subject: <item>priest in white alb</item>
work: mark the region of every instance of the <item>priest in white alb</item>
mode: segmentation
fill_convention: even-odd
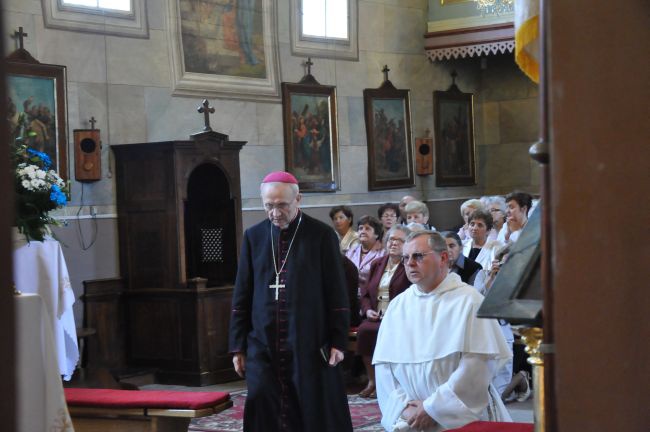
[[[490,384],[495,374],[512,355],[496,320],[476,318],[476,314],[483,298],[474,288],[462,282],[457,274],[449,273],[447,245],[443,237],[436,232],[422,231],[413,233],[408,237],[403,249],[403,259],[407,276],[413,284],[404,292],[391,301],[380,327],[373,362],[375,367],[378,402],[382,413],[382,425],[388,432],[419,431],[435,432],[459,427],[474,421],[483,420],[507,422],[511,419],[497,392]]]

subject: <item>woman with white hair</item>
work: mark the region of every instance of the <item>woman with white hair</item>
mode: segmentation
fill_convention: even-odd
[[[480,199],[469,199],[461,204],[460,211],[462,219],[463,217],[464,225],[459,229],[458,234],[463,242],[470,238],[469,231],[468,217],[475,211],[485,209]]]
[[[435,227],[428,223],[429,219],[429,212],[428,208],[426,204],[420,201],[412,201],[407,204],[405,208],[406,218],[407,225],[411,223],[418,223],[423,225],[432,231],[436,231]]]
[[[498,238],[498,234],[502,228],[506,220],[506,210],[507,208],[505,198],[499,195],[495,196],[482,197],[482,201],[484,204],[485,210],[490,213],[493,219],[493,228],[488,236],[488,240],[495,240]]]

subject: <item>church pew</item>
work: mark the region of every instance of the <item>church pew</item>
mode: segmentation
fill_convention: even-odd
[[[72,388],[65,388],[66,400],[75,432],[184,432],[188,430],[191,419],[215,414],[233,406],[229,393],[219,392],[150,391]]]

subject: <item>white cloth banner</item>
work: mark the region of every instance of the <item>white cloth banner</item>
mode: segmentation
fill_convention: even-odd
[[[537,83],[539,82],[540,47],[539,30],[539,26],[540,4],[539,0],[515,0],[515,16],[514,20],[515,32],[515,61],[524,73],[532,80]]]

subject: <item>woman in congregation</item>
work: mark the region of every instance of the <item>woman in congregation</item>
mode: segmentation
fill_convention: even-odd
[[[463,242],[463,254],[467,257],[475,261],[482,266],[484,270],[491,268],[491,263],[494,258],[493,251],[504,244],[496,240],[488,240],[488,234],[492,228],[493,222],[491,215],[487,212],[483,210],[476,210],[468,217],[469,235],[471,237]]]
[[[484,197],[483,201],[485,206],[485,210],[489,212],[493,219],[493,228],[488,238],[491,240],[498,238],[498,234],[502,228],[506,220],[506,202],[503,196],[492,196]],[[497,234],[493,236],[494,231]]]
[[[531,208],[532,204],[532,196],[526,192],[515,191],[508,195],[507,195],[505,199],[507,207],[506,212],[506,222],[499,233],[498,239],[502,242],[515,242],[518,238],[523,228],[526,224],[528,220],[528,212]]]
[[[376,389],[374,368],[372,364],[372,357],[376,342],[381,319],[387,308],[390,301],[411,285],[407,277],[402,260],[402,251],[405,240],[410,233],[409,229],[401,225],[394,225],[386,234],[386,251],[387,255],[376,260],[371,265],[367,281],[361,285],[361,312],[364,319],[357,331],[357,354],[362,356],[363,361],[368,377],[368,385],[358,394],[362,397],[369,398],[376,398]]]
[[[329,214],[340,242],[340,247],[343,252],[346,252],[359,244],[358,235],[352,228],[353,220],[353,214],[351,209],[346,206],[343,205],[332,207]]]
[[[398,223],[398,217],[400,213],[399,205],[392,203],[385,203],[379,207],[378,212],[378,217],[382,224],[384,233],[387,233],[392,227]]]
[[[381,239],[383,232],[381,224],[375,217],[365,215],[361,217],[358,222],[357,229],[358,238],[360,243],[347,251],[346,257],[350,259],[358,269],[359,275],[359,286],[362,286],[367,280],[371,264],[374,260],[385,255],[385,251],[382,245]]]
[[[412,201],[407,204],[405,208],[406,218],[407,225],[411,223],[418,223],[423,225],[432,231],[436,231],[435,227],[428,223],[429,219],[429,212],[428,208],[426,204],[420,201]]]
[[[461,217],[463,218],[464,224],[457,233],[463,242],[464,242],[470,238],[469,233],[469,224],[468,219],[471,214],[476,210],[482,210],[484,209],[483,205],[479,199],[471,199],[467,200],[461,204],[460,211]]]

